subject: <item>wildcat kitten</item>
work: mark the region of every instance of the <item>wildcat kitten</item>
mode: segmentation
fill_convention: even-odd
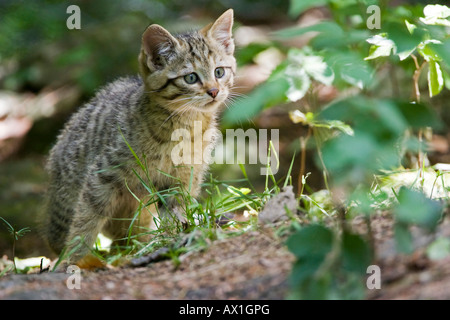
[[[171,141],[171,133],[177,129],[188,129],[194,139],[194,121],[201,121],[202,132],[215,127],[219,108],[227,98],[233,83],[236,65],[232,35],[233,13],[231,8],[211,24],[198,31],[173,36],[160,25],[150,25],[143,34],[141,51],[139,57],[139,76],[120,79],[102,88],[91,101],[84,105],[68,122],[51,151],[47,167],[50,181],[46,204],[44,234],[51,248],[58,253],[67,245],[69,251],[76,247],[70,241],[78,236],[85,242],[72,257],[70,261],[77,261],[88,253],[100,231],[113,239],[126,237],[130,222],[139,207],[139,203],[129,191],[127,187],[141,200],[149,194],[133,171],[145,177],[144,172],[137,163],[127,143],[141,159],[145,159],[151,182],[157,190],[167,189],[177,182],[160,171],[179,179],[192,196],[198,196],[202,179],[207,167],[206,158],[203,163],[186,166],[175,166],[171,159],[171,151],[179,141]],[[134,226],[149,226],[153,216],[142,209],[139,221]],[[180,211],[174,199],[169,199],[168,214],[175,214],[180,218]],[[203,143],[203,150],[211,150],[211,144]],[[194,176],[190,184],[192,166]]]

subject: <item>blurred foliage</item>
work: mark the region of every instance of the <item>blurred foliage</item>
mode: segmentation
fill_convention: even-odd
[[[137,72],[137,56],[139,52],[141,32],[151,23],[158,23],[175,31],[203,25],[229,8],[234,8],[237,20],[252,23],[258,23],[284,18],[288,3],[282,0],[269,1],[257,0],[216,0],[212,1],[200,0],[188,2],[179,0],[118,1],[98,0],[94,1],[84,0],[71,1],[47,0],[24,1],[2,0],[0,6],[0,86],[8,90],[19,91],[26,89],[36,91],[50,84],[54,86],[69,83],[76,83],[82,88],[85,97],[89,97],[100,86],[117,77]],[[67,30],[66,19],[71,15],[65,12],[69,5],[79,5],[81,12],[81,30]],[[198,19],[183,19],[187,14]]]
[[[323,156],[326,167],[331,173],[337,183],[342,183],[354,187],[361,183],[367,183],[372,179],[374,174],[378,174],[382,170],[389,170],[401,166],[401,160],[399,148],[399,144],[403,143],[404,147],[415,152],[420,146],[416,138],[412,137],[407,140],[401,141],[407,129],[419,129],[426,126],[438,128],[440,123],[439,118],[431,109],[422,104],[413,104],[392,99],[375,99],[362,96],[356,96],[341,100],[331,104],[320,114],[320,118],[335,119],[351,125],[355,133],[353,136],[340,135],[326,144],[323,149]]]
[[[395,238],[399,252],[411,253],[414,249],[410,226],[414,225],[429,230],[434,230],[442,217],[443,205],[423,193],[424,157],[427,151],[423,136],[425,130],[446,130],[437,112],[445,106],[445,102],[440,106],[436,99],[450,84],[449,38],[450,20],[450,8],[441,5],[405,4],[390,7],[387,1],[369,0],[290,0],[289,15],[295,18],[312,8],[321,8],[327,17],[312,25],[292,27],[274,32],[272,46],[284,54],[285,60],[277,66],[267,80],[228,110],[223,119],[230,124],[242,122],[255,116],[265,109],[282,104],[289,105],[291,121],[307,127],[309,135],[300,137],[302,152],[302,164],[299,174],[299,184],[305,184],[310,173],[304,172],[304,157],[311,136],[316,146],[317,165],[323,170],[327,189],[321,202],[314,200],[317,194],[303,195],[304,187],[300,188],[299,195],[303,200],[303,210],[310,219],[313,211],[318,218],[311,220],[320,222],[331,216],[340,221],[338,231],[320,224],[300,227],[287,241],[288,247],[297,258],[291,274],[292,296],[296,298],[360,298],[364,296],[363,277],[369,264],[375,258],[366,239],[374,239],[368,234],[363,238],[349,232],[345,220],[349,211],[363,214],[368,222],[378,207],[392,211],[395,221]],[[414,154],[418,158],[409,165],[419,167],[417,183],[392,191],[395,198],[380,190],[376,177],[387,176],[390,170],[402,170],[406,154]],[[338,97],[328,105],[321,105],[316,98],[318,88],[331,85],[338,89]],[[293,39],[306,35],[310,36],[307,45],[301,48],[292,47]],[[262,45],[252,44],[247,49],[249,54],[265,50]],[[368,19],[378,19],[380,28],[369,28]],[[378,5],[379,15],[371,16],[376,12],[367,10],[370,5]],[[393,74],[401,75],[402,82],[392,82]],[[330,199],[334,199],[335,209],[330,208]],[[291,40],[288,45],[280,45],[286,40]],[[429,95],[421,95],[426,87]],[[390,70],[388,77],[385,70]]]
[[[361,276],[365,274],[367,266],[370,265],[372,255],[369,247],[365,241],[358,235],[346,232],[339,236],[330,229],[317,224],[312,224],[301,229],[288,239],[287,246],[297,259],[293,266],[290,286],[300,289],[294,291],[290,298],[297,299],[358,299],[364,292],[364,281],[359,280]]]
[[[423,193],[403,187],[399,190],[398,199],[398,204],[394,209],[394,213],[396,221],[395,228],[394,228],[397,245],[400,252],[411,253],[414,251],[412,239],[408,226],[411,225],[416,225],[431,231],[435,229],[439,221],[442,217],[443,208],[441,203],[432,200],[426,197]]]

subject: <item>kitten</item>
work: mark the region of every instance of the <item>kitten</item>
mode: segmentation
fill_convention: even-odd
[[[79,236],[85,244],[76,250],[70,261],[77,261],[88,253],[100,231],[113,239],[126,237],[130,222],[139,208],[139,203],[129,191],[127,187],[140,199],[144,199],[149,193],[134,172],[145,175],[129,148],[145,160],[151,182],[158,191],[172,187],[176,181],[167,175],[175,176],[194,197],[199,194],[201,181],[207,168],[206,159],[202,163],[189,166],[175,166],[171,159],[171,151],[179,141],[171,141],[171,133],[177,129],[188,129],[194,139],[193,121],[201,121],[203,132],[216,126],[216,118],[231,89],[236,68],[232,35],[233,13],[231,8],[211,24],[198,31],[173,36],[160,25],[150,25],[143,34],[141,50],[139,56],[139,76],[120,79],[102,88],[94,98],[73,115],[58,138],[56,145],[51,150],[47,166],[50,182],[46,203],[44,235],[54,252],[60,252],[66,245],[69,251],[77,247],[70,241]],[[149,226],[153,216],[142,211],[137,226]],[[180,218],[180,212],[173,198],[168,201],[169,214],[175,214]],[[203,142],[203,150],[211,150],[211,145]],[[191,166],[193,174],[191,182]]]

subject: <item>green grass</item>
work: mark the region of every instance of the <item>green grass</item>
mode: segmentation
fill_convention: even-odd
[[[254,191],[248,178],[229,181],[219,181],[211,175],[202,185],[203,195],[198,199],[191,196],[188,191],[180,184],[169,189],[157,191],[153,189],[141,179],[141,181],[149,192],[150,200],[146,203],[135,196],[140,205],[133,218],[130,222],[130,231],[125,239],[127,245],[114,249],[115,255],[105,258],[108,263],[123,257],[133,258],[149,254],[162,247],[170,247],[168,255],[177,265],[177,257],[188,250],[197,250],[205,248],[214,240],[234,236],[246,231],[257,228],[257,218],[250,216],[249,221],[239,222],[227,218],[230,214],[241,213],[245,210],[251,212],[259,212],[265,203],[279,188],[274,187],[261,193]],[[180,207],[186,220],[186,224],[182,224],[175,218],[156,219],[157,230],[144,229],[136,234],[131,233],[134,223],[143,210],[147,210],[148,206],[158,202],[164,207],[169,196],[174,198]],[[139,242],[139,236],[151,234],[151,240],[147,242]],[[236,187],[241,185],[246,185],[249,187]]]
[[[139,169],[133,172],[147,192],[146,201],[142,200],[131,190],[125,181],[126,187],[139,204],[138,208],[131,219],[127,235],[120,240],[121,245],[115,245],[106,252],[97,245],[92,248],[91,253],[110,264],[118,263],[150,254],[163,247],[170,248],[166,255],[177,265],[179,255],[189,250],[199,250],[205,248],[214,240],[238,235],[248,230],[253,230],[257,228],[257,214],[272,195],[278,193],[281,188],[292,182],[291,175],[293,160],[288,172],[288,178],[277,180],[270,170],[270,163],[266,164],[269,173],[266,177],[264,192],[258,192],[249,179],[244,165],[239,166],[243,175],[243,179],[227,180],[219,180],[210,175],[201,186],[202,195],[197,199],[189,195],[193,180],[191,167],[191,178],[189,183],[186,187],[178,178],[159,170],[159,172],[173,180],[173,186],[164,190],[158,190],[152,182],[145,155],[139,157],[121,133]],[[175,199],[186,221],[185,225],[175,217],[153,218],[157,229],[142,228],[137,231],[135,223],[141,214],[151,206],[156,204],[159,212],[162,208],[170,213],[168,206],[168,199]],[[228,216],[246,211],[250,212],[249,219],[244,222],[239,222],[229,218]],[[71,252],[62,252],[59,261],[68,258]],[[142,242],[138,239],[144,235],[150,235],[150,241]],[[272,144],[268,151],[268,160],[271,152],[275,152]],[[278,161],[278,155],[274,158]]]

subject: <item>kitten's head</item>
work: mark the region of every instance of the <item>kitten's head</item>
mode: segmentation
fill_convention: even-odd
[[[147,92],[163,106],[172,110],[194,108],[195,110],[208,112],[214,110],[227,99],[233,83],[233,78],[236,68],[236,62],[234,56],[234,42],[232,38],[233,10],[229,9],[213,23],[198,31],[173,36],[169,32],[159,25],[151,25],[147,28],[142,37],[142,46],[139,58],[140,72],[146,87]]]

